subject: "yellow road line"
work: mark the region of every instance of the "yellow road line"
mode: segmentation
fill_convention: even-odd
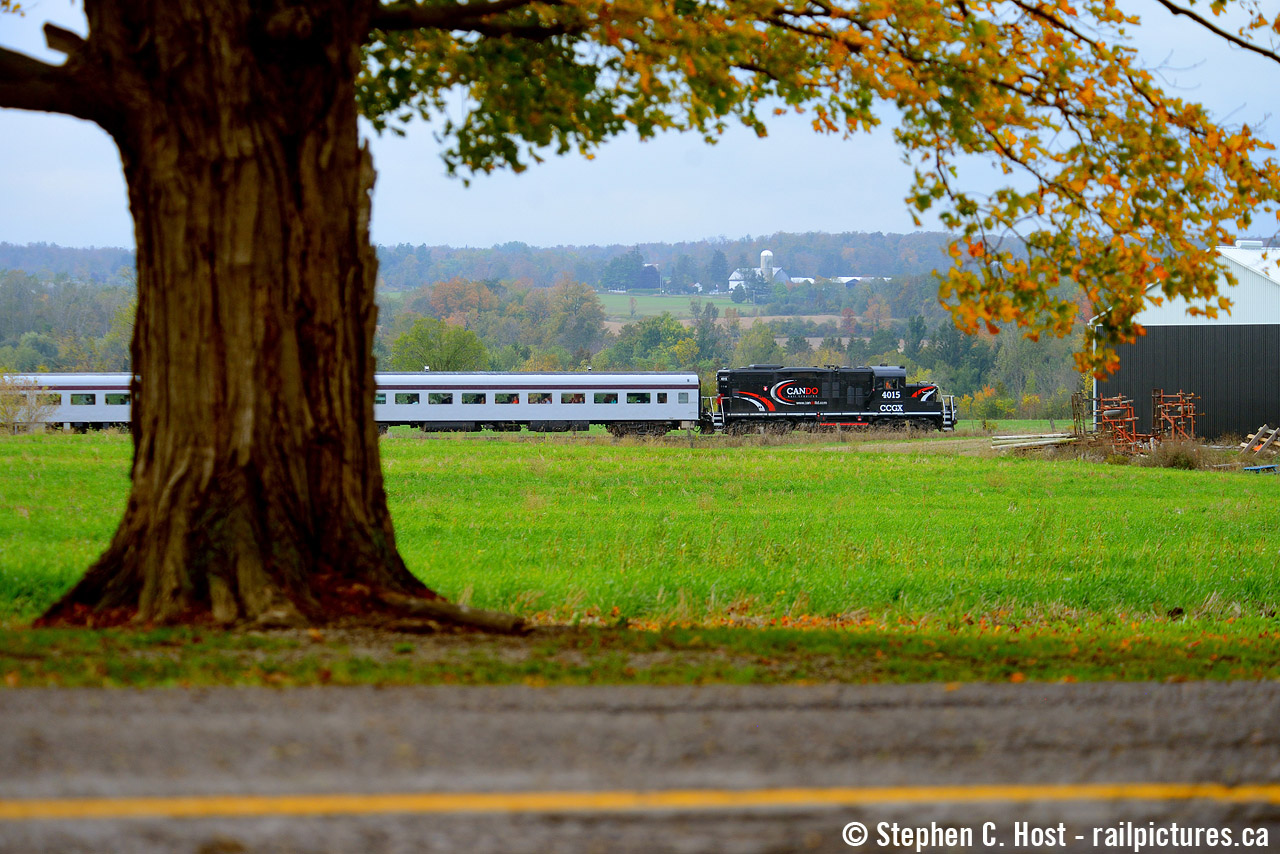
[[[394,813],[522,813],[688,811],[853,806],[920,803],[1003,803],[1123,800],[1253,802],[1280,804],[1280,784],[1228,786],[1211,783],[1103,783],[1067,785],[977,785],[869,788],[785,788],[738,790],[679,789],[658,791],[426,793],[250,795],[0,800],[0,821],[102,819],[346,815]]]

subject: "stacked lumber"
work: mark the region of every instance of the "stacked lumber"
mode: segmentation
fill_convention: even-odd
[[[1045,434],[1008,435],[992,437],[992,448],[1001,451],[1053,446],[1072,443],[1078,440],[1078,437],[1070,433],[1051,433]]]
[[[1280,450],[1280,444],[1276,443],[1280,435],[1280,427],[1271,428],[1267,424],[1263,424],[1261,428],[1239,445],[1242,453],[1257,456],[1261,455],[1265,450],[1273,454]]]

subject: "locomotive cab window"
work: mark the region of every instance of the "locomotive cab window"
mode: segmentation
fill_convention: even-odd
[[[395,404],[406,405],[412,405],[420,403],[420,393],[396,393],[394,397]]]

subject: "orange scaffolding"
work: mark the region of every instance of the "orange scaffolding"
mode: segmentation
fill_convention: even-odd
[[[1111,397],[1099,397],[1096,412],[1096,429],[1099,437],[1109,441],[1116,453],[1133,454],[1144,448],[1150,447],[1152,436],[1137,431],[1137,417],[1134,412],[1132,400],[1118,395]]]
[[[1198,396],[1194,393],[1180,391],[1169,395],[1162,390],[1152,390],[1152,434],[1138,432],[1133,400],[1118,395],[1110,397],[1091,397],[1078,392],[1072,395],[1071,401],[1075,435],[1081,438],[1094,437],[1111,445],[1116,453],[1133,454],[1154,449],[1155,445],[1163,441],[1195,441],[1195,418],[1204,414],[1197,409]]]
[[[1154,436],[1162,440],[1184,440],[1189,441],[1195,439],[1195,418],[1203,413],[1197,411],[1196,402],[1198,398],[1197,394],[1180,391],[1167,395],[1163,390],[1157,389],[1152,391],[1152,431]]]

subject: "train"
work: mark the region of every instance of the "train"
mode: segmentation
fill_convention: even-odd
[[[909,383],[905,367],[884,365],[851,367],[786,367],[774,364],[755,364],[740,368],[717,371],[717,397],[710,413],[713,430],[734,433],[874,427],[911,427],[922,430],[952,431],[959,420],[953,395],[944,395],[935,383]]]
[[[549,433],[583,431],[600,424],[613,435],[662,435],[680,429],[737,434],[886,426],[910,426],[920,429],[953,430],[957,422],[954,398],[930,383],[908,383],[904,367],[785,367],[781,365],[754,365],[717,372],[715,396],[702,395],[698,374],[674,372],[379,372],[375,377],[374,415],[379,427],[408,426],[429,432],[528,431]],[[129,424],[132,375],[125,373],[47,373],[10,376],[10,394],[26,394],[32,419],[75,431]]]
[[[431,432],[475,432],[481,430],[551,432],[586,431],[592,425],[602,425],[613,435],[661,435],[675,429],[699,427],[701,420],[699,377],[692,373],[635,372],[631,373],[577,372],[570,373],[432,372],[414,373],[377,373],[374,416],[381,427],[405,425]]]

